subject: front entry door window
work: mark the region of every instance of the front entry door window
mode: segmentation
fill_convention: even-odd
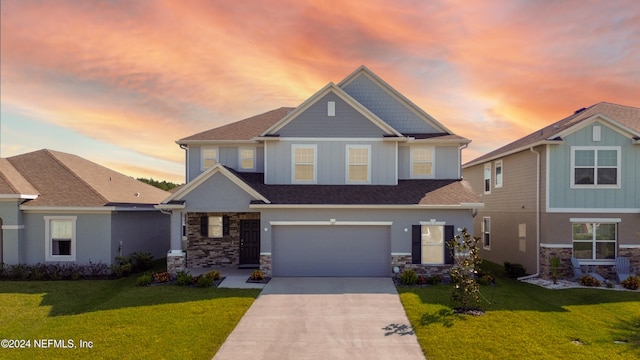
[[[239,261],[241,265],[252,264],[259,264],[260,238],[260,220],[240,220],[240,257]]]

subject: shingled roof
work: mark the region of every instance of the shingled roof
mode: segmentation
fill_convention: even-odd
[[[192,141],[215,140],[235,140],[239,141],[248,140],[258,136],[295,108],[289,107],[282,107],[232,123],[219,127],[195,134],[177,141],[178,145]]]
[[[235,175],[269,200],[270,204],[305,205],[412,205],[435,206],[452,206],[464,204],[480,203],[479,199],[467,181],[463,180],[399,180],[397,185],[264,185],[264,173],[243,173],[227,168]]]
[[[22,207],[94,207],[129,204],[134,205],[157,204],[169,196],[169,193],[112,170],[77,156],[52,150],[41,150],[7,158],[0,161],[0,193],[14,194],[19,193],[33,193],[39,196],[35,199],[24,203]]]
[[[464,164],[464,167],[472,166],[525,148],[529,146],[533,146],[545,141],[552,141],[557,140],[558,135],[581,122],[589,119],[596,115],[600,114],[635,132],[640,133],[640,108],[627,106],[604,102],[601,102],[586,108],[578,110],[573,114],[561,120],[551,124],[526,136]]]

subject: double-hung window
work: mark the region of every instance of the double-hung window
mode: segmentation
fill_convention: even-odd
[[[491,192],[491,163],[487,163],[485,164],[484,165],[484,193],[486,194],[490,194]]]
[[[201,172],[212,167],[218,162],[218,147],[203,147],[201,150]]]
[[[489,250],[491,245],[491,218],[489,217],[485,217],[484,216],[482,225],[483,237],[483,248]]]
[[[45,216],[45,261],[76,261],[76,223],[77,217],[73,216]]]
[[[495,162],[495,188],[501,188],[503,185],[503,162],[504,161],[500,160]]]
[[[306,144],[304,145],[292,145],[292,183],[316,183],[317,179],[316,174],[317,152],[317,146],[314,144]]]
[[[256,148],[239,148],[240,162],[240,169],[246,171],[251,171],[256,169],[255,162],[256,152]]]
[[[369,183],[371,175],[371,149],[370,145],[347,145],[346,149],[347,155],[347,183]]]
[[[571,187],[576,188],[586,188],[603,187],[608,188],[620,186],[620,170],[621,166],[620,155],[620,147],[586,147],[574,146],[572,149],[572,158]]]
[[[410,157],[411,167],[411,178],[434,178],[434,151],[433,147],[415,147],[411,149]]]
[[[617,245],[617,223],[621,219],[571,219],[572,225],[573,257],[584,260],[596,260],[615,259]]]

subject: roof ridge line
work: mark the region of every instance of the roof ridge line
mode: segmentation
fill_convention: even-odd
[[[48,149],[44,149],[44,152],[47,154],[65,169],[74,177],[82,183],[101,199],[103,200],[106,205],[110,201],[106,198],[86,181],[75,173],[75,172],[60,160],[55,155],[52,151]],[[74,156],[76,155],[71,155]]]

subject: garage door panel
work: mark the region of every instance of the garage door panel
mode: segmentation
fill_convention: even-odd
[[[389,276],[390,260],[390,230],[388,226],[273,226],[272,270],[274,276]]]

